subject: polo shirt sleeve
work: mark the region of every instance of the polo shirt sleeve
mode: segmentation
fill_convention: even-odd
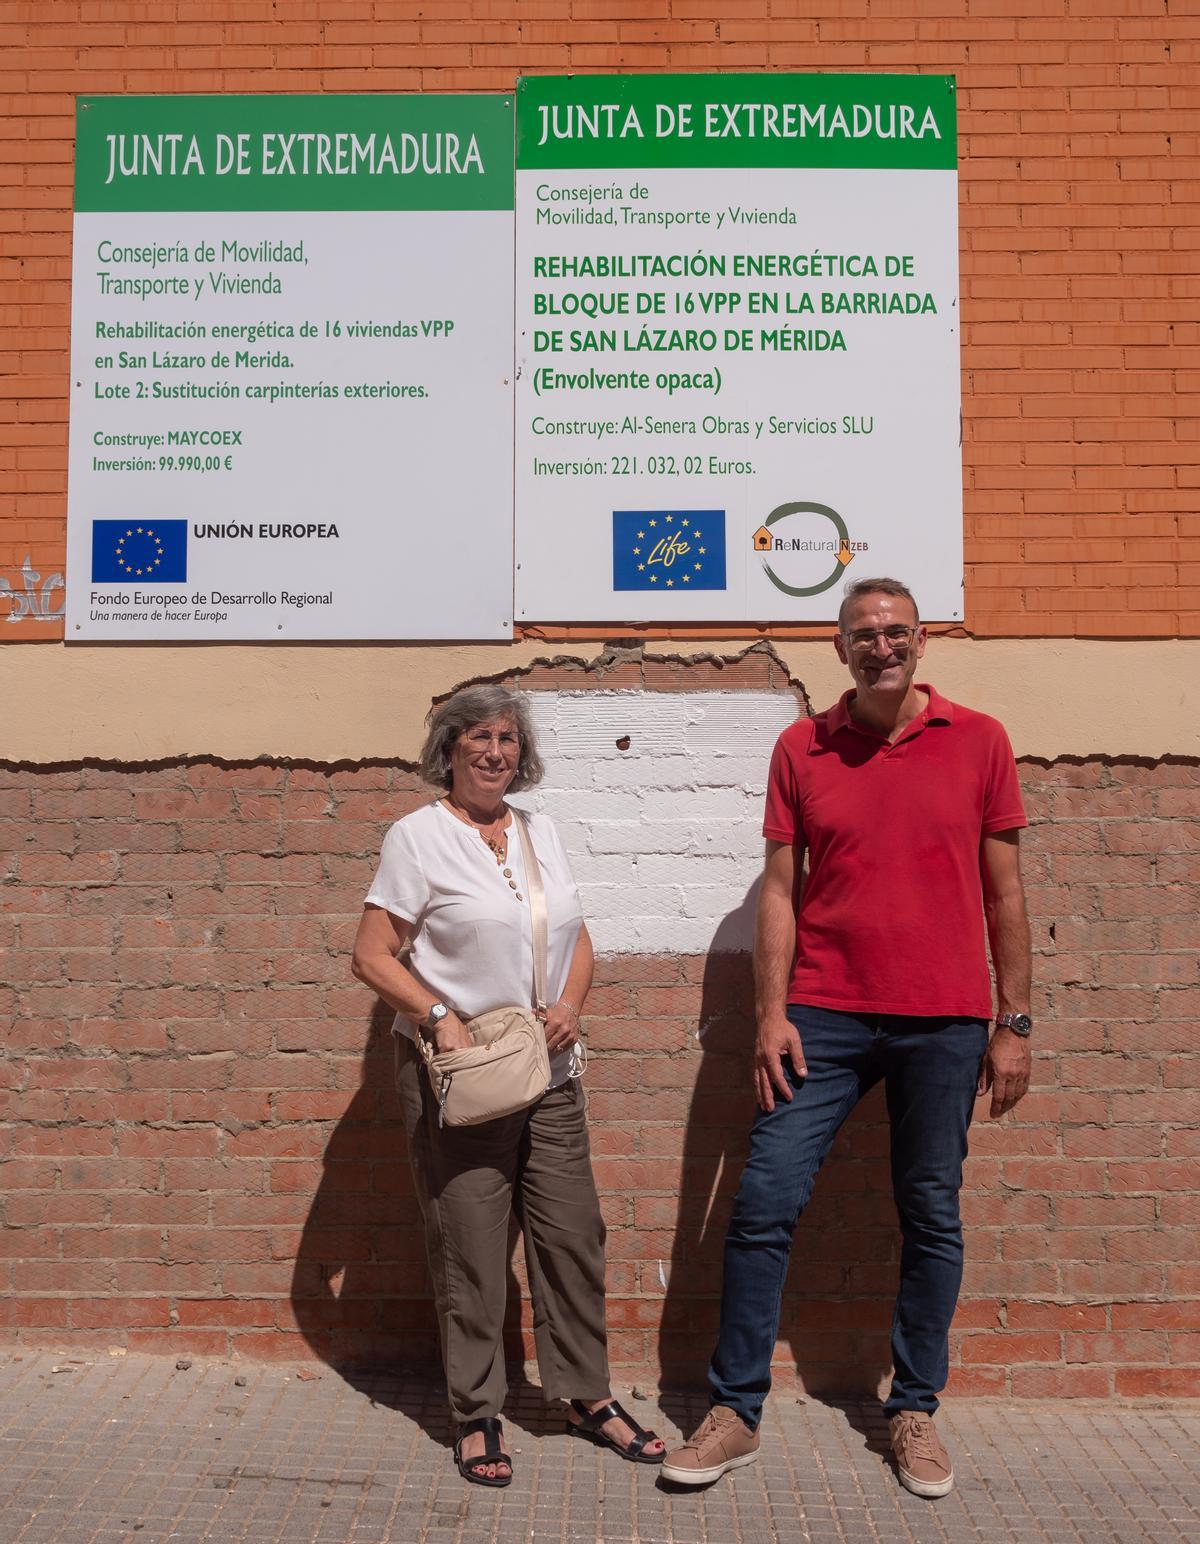
[[[430,899],[430,888],[412,835],[401,820],[392,826],[385,837],[377,871],[366,898],[367,903],[384,909],[406,922],[417,924]]]
[[[766,839],[794,845],[804,845],[803,825],[799,817],[800,801],[794,758],[791,749],[785,742],[787,731],[776,743],[770,765],[766,795],[763,834]]]
[[[1029,823],[1024,810],[1015,760],[1008,737],[1002,726],[995,722],[990,744],[982,826],[983,834],[1026,827]]]

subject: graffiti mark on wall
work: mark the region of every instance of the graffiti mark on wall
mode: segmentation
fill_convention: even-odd
[[[0,575],[0,598],[7,596],[10,603],[10,610],[6,620],[11,624],[27,621],[52,623],[62,620],[65,609],[65,589],[63,575],[59,573],[52,574],[43,581],[41,575],[33,568],[30,557],[26,555],[20,571],[23,589],[18,589],[7,579]],[[55,591],[61,592],[56,608],[52,600]]]

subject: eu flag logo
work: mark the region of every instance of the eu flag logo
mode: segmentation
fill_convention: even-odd
[[[139,518],[127,520],[92,520],[92,582],[179,583],[187,580],[187,520],[150,520]]]
[[[613,511],[613,591],[650,590],[664,591],[724,590],[726,586],[725,510]]]

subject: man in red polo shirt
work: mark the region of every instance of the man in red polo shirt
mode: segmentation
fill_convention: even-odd
[[[897,580],[877,579],[850,585],[840,611],[836,649],[854,684],[835,706],[784,731],[772,757],[765,817],[766,857],[755,941],[757,1116],[726,1242],[720,1333],[709,1373],[711,1408],[700,1428],[662,1467],[665,1480],[698,1486],[756,1458],[793,1230],[840,1125],[871,1086],[884,1081],[890,1122],[892,1181],[903,1241],[892,1337],[894,1380],[885,1406],[901,1483],[920,1496],[939,1497],[953,1488],[953,1468],[931,1420],[948,1373],[948,1333],[961,1283],[963,1250],[958,1198],[975,1095],[991,1089],[991,1116],[1000,1117],[1026,1093],[1029,1079],[1030,941],[1018,858],[1018,832],[1026,824],[1011,747],[998,721],[950,702],[913,678],[927,639],[911,592]],[[996,976],[998,1015],[989,1038],[992,1009],[984,927]]]

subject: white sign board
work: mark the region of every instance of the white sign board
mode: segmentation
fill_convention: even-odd
[[[66,637],[172,639],[510,638],[512,625],[512,99],[479,96],[233,97],[91,98],[78,104]]]
[[[953,80],[924,76],[768,76],[581,77],[523,79],[517,109],[516,615],[518,622],[779,622],[832,619],[846,581],[886,573],[910,582],[929,620],[963,618],[956,145]]]

